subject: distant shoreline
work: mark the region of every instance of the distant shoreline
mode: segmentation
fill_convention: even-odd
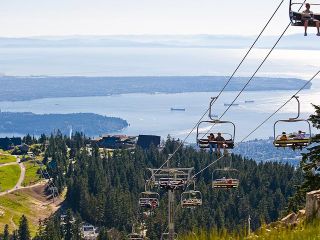
[[[252,44],[256,36],[225,35],[203,34],[169,35],[145,35],[95,35],[61,36],[51,36],[9,37],[0,37],[0,48],[84,48],[193,48],[238,49],[246,49]],[[285,35],[277,46],[278,49],[289,49],[294,50],[298,49],[303,50],[319,50],[318,43],[318,39],[315,35],[307,37],[309,43],[306,47],[302,31],[301,34],[295,34]],[[273,45],[278,36],[262,36],[256,48],[269,49],[271,45]]]
[[[70,132],[82,132],[88,136],[97,136],[111,132],[118,132],[129,126],[128,122],[122,118],[104,116],[92,113],[80,113],[58,114],[36,114],[29,112],[0,112],[1,121],[0,124],[0,135],[15,133],[23,135],[29,134],[39,136],[43,133],[50,134],[58,129],[65,135],[69,135]]]
[[[38,99],[51,98],[76,97],[86,97],[105,96],[136,93],[154,94],[159,93],[165,93],[170,94],[194,92],[217,92],[221,90],[228,79],[228,76],[153,76],[131,77],[89,77],[69,76],[65,77],[61,76],[57,77],[39,76],[17,77],[19,76],[0,76],[0,84],[2,87],[0,94],[0,101],[25,101]],[[287,90],[297,90],[307,82],[305,80],[294,78],[276,78],[258,77],[253,79],[245,91],[264,91]],[[224,91],[237,91],[241,90],[249,78],[247,77],[236,77],[230,83]],[[305,88],[310,89],[311,83]]]

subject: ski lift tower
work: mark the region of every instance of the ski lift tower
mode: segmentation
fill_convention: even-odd
[[[177,238],[177,234],[175,232],[174,216],[175,198],[175,191],[184,191],[188,184],[193,181],[192,178],[192,174],[193,168],[173,168],[169,166],[169,160],[167,166],[168,167],[160,169],[147,169],[152,173],[151,178],[148,182],[152,187],[156,187],[164,189],[168,192],[168,233],[163,233],[161,239],[166,240],[174,240]]]

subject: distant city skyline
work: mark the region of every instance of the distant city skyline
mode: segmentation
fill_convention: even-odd
[[[193,0],[163,0],[159,1],[149,0],[138,0],[134,1],[126,0],[54,0],[30,0],[26,1],[18,0],[0,1],[0,7],[2,11],[0,15],[0,37],[58,36],[75,35],[94,35],[163,34],[173,35],[178,34],[224,34],[250,36],[258,34],[281,0],[264,1],[246,0],[241,1]],[[288,12],[288,2],[285,1],[265,34],[270,35],[277,35],[281,33],[289,21]],[[286,34],[301,32],[302,28],[291,27]]]

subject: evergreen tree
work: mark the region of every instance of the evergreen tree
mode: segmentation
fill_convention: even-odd
[[[4,228],[3,236],[3,240],[9,240],[10,235],[9,234],[9,227],[7,223]]]
[[[23,138],[23,142],[28,145],[32,145],[33,141],[31,136],[32,135],[28,134],[24,137]]]
[[[99,233],[97,240],[108,240],[111,238],[108,237],[108,233],[106,229],[104,228],[102,228]]]
[[[73,235],[72,239],[75,240],[79,240],[83,239],[81,230],[82,222],[80,216],[76,216],[75,218],[75,222],[74,222],[72,231]]]
[[[30,240],[31,238],[29,228],[28,222],[27,218],[23,215],[22,216],[20,219],[19,223],[18,236],[19,240]]]
[[[86,144],[90,141],[83,134],[76,134],[70,139],[58,133],[50,136],[48,146],[45,153],[45,163],[50,174],[60,191],[67,185],[66,204],[74,213],[79,214],[82,219],[99,227],[119,231],[125,234],[131,230],[131,222],[135,222],[137,218],[137,212],[141,213],[137,220],[146,219],[146,226],[150,239],[159,239],[161,234],[166,228],[166,203],[167,193],[159,191],[161,200],[160,207],[153,212],[149,217],[139,209],[137,204],[140,192],[144,190],[145,179],[149,178],[146,169],[159,167],[166,160],[168,155],[181,143],[169,137],[162,152],[153,146],[145,150],[136,147],[135,151],[127,150],[117,150],[111,155],[100,156],[99,149],[94,145],[89,153]],[[263,163],[258,163],[253,160],[244,159],[237,155],[231,155],[232,167],[239,170],[236,177],[241,181],[238,190],[222,191],[212,190],[211,183],[213,179],[224,177],[215,172],[208,169],[200,174],[196,180],[196,188],[202,193],[204,205],[191,213],[185,209],[179,209],[175,215],[177,232],[190,231],[196,228],[226,228],[230,230],[241,230],[247,221],[249,213],[252,219],[251,224],[253,230],[259,227],[262,221],[270,222],[278,219],[286,204],[288,198],[294,194],[294,185],[300,182],[301,172],[290,165],[271,162]],[[206,151],[198,151],[191,147],[183,147],[178,150],[171,161],[175,166],[186,167],[194,167],[195,173],[213,161],[212,157]],[[77,222],[69,223],[61,229],[61,221],[59,215],[47,221],[45,229],[45,240],[72,239],[82,239]],[[230,165],[230,160],[225,159],[217,162],[214,167],[220,169]],[[178,193],[175,200],[180,201]],[[73,159],[69,161],[71,154]]]
[[[60,240],[64,237],[61,236],[63,235],[62,233],[61,224],[60,215],[56,215],[46,220],[46,226],[44,236],[46,240]]]
[[[11,240],[20,240],[19,235],[17,230],[14,230],[12,234]]]
[[[64,234],[65,232],[64,239],[67,240],[71,240],[73,235],[73,217],[72,213],[70,209],[68,209],[66,214],[64,227]]]
[[[317,134],[311,138],[311,143],[310,147],[307,147],[307,152],[302,154],[302,160],[300,166],[304,173],[304,182],[299,186],[297,191],[292,199],[290,199],[289,206],[289,211],[297,211],[305,205],[305,197],[307,192],[320,189],[320,175],[315,175],[315,170],[320,164],[320,134]],[[315,128],[320,129],[320,105],[313,105],[315,109],[315,114],[311,115],[309,119],[312,123]]]
[[[45,134],[41,134],[39,139],[38,140],[39,143],[41,144],[45,144],[45,143],[47,139],[46,135]]]
[[[44,221],[40,219],[39,222],[38,230],[36,235],[34,239],[32,240],[40,240],[45,239],[45,222],[46,220]]]

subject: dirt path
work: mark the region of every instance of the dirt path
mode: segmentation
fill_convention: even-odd
[[[10,219],[10,223],[11,223],[14,229],[17,229],[17,227],[13,220],[12,216]]]
[[[17,183],[14,188],[17,189],[21,188],[21,186],[24,180],[25,176],[26,169],[23,163],[21,163],[19,158],[17,158],[17,161],[20,167],[21,173],[20,172],[20,177]]]
[[[9,163],[0,164],[0,167],[8,166],[13,165],[19,164],[16,162],[11,162]]]

